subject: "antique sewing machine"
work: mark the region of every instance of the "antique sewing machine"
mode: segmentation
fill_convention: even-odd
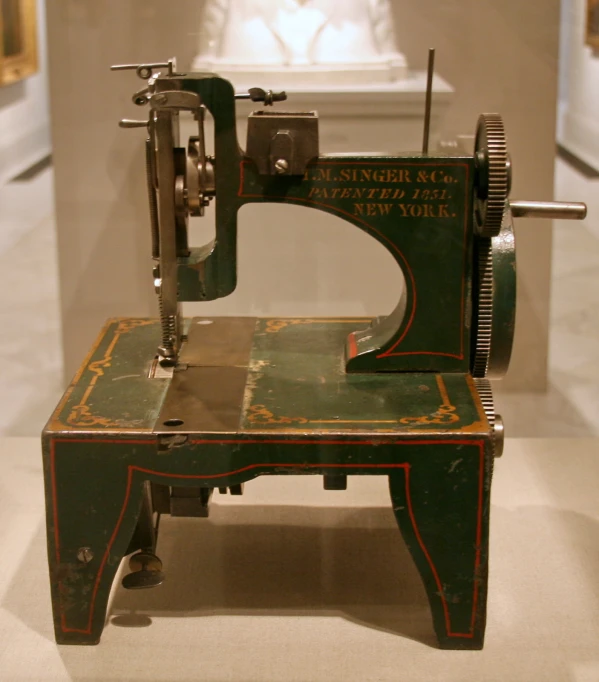
[[[236,95],[230,83],[209,73],[179,73],[173,60],[161,64],[123,65],[148,83],[132,99],[149,111],[147,120],[122,120],[122,127],[144,129],[154,282],[160,305],[160,319],[116,319],[108,322],[43,433],[49,558],[57,642],[79,644],[98,643],[103,629],[110,589],[122,558],[132,553],[124,588],[158,587],[168,572],[156,554],[159,515],[206,517],[213,492],[241,494],[243,484],[260,475],[312,474],[322,476],[326,490],[345,489],[348,475],[388,475],[394,514],[427,590],[440,647],[481,649],[485,630],[490,492],[493,462],[503,449],[503,425],[494,408],[489,378],[505,374],[511,353],[517,299],[513,218],[531,216],[584,218],[583,204],[521,202],[509,200],[511,166],[501,117],[493,113],[480,116],[473,155],[428,153],[428,131],[421,152],[382,157],[320,155],[316,112],[287,113],[273,106],[285,96],[256,88],[241,96],[266,105],[250,115],[245,150],[240,149],[235,128]],[[237,211],[249,202],[284,202],[332,213],[376,239],[395,258],[406,284],[391,315],[375,319],[208,317],[183,320],[181,301],[209,301],[229,295],[236,287]],[[216,238],[200,248],[188,244],[188,217],[202,215],[214,203]],[[179,117],[187,111],[197,123],[197,136],[179,141]],[[207,156],[204,123],[207,110],[215,121],[215,156]],[[425,121],[430,121],[430,88]]]

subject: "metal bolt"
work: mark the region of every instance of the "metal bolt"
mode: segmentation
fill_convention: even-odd
[[[275,163],[275,170],[277,174],[283,174],[287,172],[289,167],[288,161],[286,159],[280,158]]]
[[[504,447],[504,425],[502,417],[496,413],[493,433],[494,441],[494,457],[501,457],[503,453]]]
[[[88,547],[80,547],[77,553],[78,560],[82,563],[87,564],[92,560],[94,555],[92,550]]]

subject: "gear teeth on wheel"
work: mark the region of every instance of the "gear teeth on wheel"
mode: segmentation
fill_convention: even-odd
[[[484,378],[487,374],[491,352],[493,313],[493,302],[494,286],[492,252],[492,240],[487,238],[480,238],[476,244],[478,260],[478,293],[477,322],[474,358],[473,359],[472,374],[474,378]]]
[[[494,458],[496,455],[496,450],[495,427],[496,416],[493,395],[490,381],[486,379],[474,379],[474,383],[482,404],[487,419],[491,428],[492,438],[492,446]]]
[[[484,237],[493,237],[499,234],[501,228],[504,211],[510,188],[510,170],[506,139],[503,121],[499,114],[482,114],[479,119],[477,128],[475,156],[483,152],[487,168],[488,186],[486,196],[475,200],[476,208],[475,213],[480,235]]]

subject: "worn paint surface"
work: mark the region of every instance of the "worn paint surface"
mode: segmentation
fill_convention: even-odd
[[[215,124],[216,239],[213,245],[192,249],[189,257],[179,259],[179,296],[182,301],[212,300],[230,294],[237,285],[237,213],[244,204],[258,202],[274,202],[305,206],[330,213],[347,221],[349,227],[363,230],[387,249],[403,273],[406,285],[404,298],[397,292],[398,305],[391,315],[376,321],[373,329],[364,334],[348,334],[345,356],[347,371],[416,371],[467,372],[470,360],[471,296],[472,267],[474,162],[471,156],[405,154],[392,157],[322,156],[309,165],[304,176],[267,176],[258,174],[256,164],[240,150],[236,134],[234,93],[231,84],[217,77],[190,74],[181,82],[184,89],[197,93],[214,118]],[[168,89],[169,81],[165,79],[163,88]]]
[[[249,320],[235,319],[240,339],[229,342],[233,369],[244,374],[242,389],[217,394],[223,415],[228,415],[226,401],[232,399],[237,421],[214,429],[188,430],[183,443],[170,449],[158,445],[171,435],[185,433],[185,426],[167,427],[162,422],[178,377],[186,372],[175,372],[173,379],[146,379],[158,331],[155,321],[112,321],[107,327],[48,426],[43,441],[47,510],[48,552],[56,637],[62,643],[97,644],[103,630],[109,592],[120,562],[129,545],[136,524],[144,480],[171,486],[231,486],[261,475],[316,474],[388,475],[396,520],[424,581],[440,646],[447,648],[480,648],[483,642],[486,607],[489,501],[492,462],[488,426],[473,396],[468,375],[443,376],[450,404],[461,422],[437,423],[417,421],[382,432],[375,423],[361,423],[349,428],[284,423],[248,425],[252,404],[270,404],[272,413],[315,415],[336,409],[341,416],[374,418],[377,393],[382,416],[434,416],[444,400],[437,374],[423,375],[411,385],[400,375],[352,375],[345,386],[331,364],[323,359],[345,333],[345,321],[252,320],[253,335],[248,332]],[[189,333],[206,345],[206,366],[197,348],[188,347],[189,371],[218,372],[224,362],[214,335],[203,342],[201,331]],[[69,425],[67,419],[87,394],[86,402],[97,421],[89,426]],[[294,388],[304,383],[325,389],[321,398]],[[94,558],[85,565],[76,558],[80,547],[90,547]],[[139,428],[113,426],[124,418],[139,420]],[[268,403],[269,390],[285,396],[280,403]],[[404,389],[415,402],[399,399]],[[220,320],[222,334],[227,334],[227,321]],[[207,390],[203,401],[215,400]],[[308,335],[320,340],[311,346]],[[251,400],[244,400],[249,385]]]
[[[480,416],[478,403],[465,374],[453,373],[346,373],[343,362],[343,345],[348,329],[359,325],[367,329],[371,320],[337,320],[259,319],[256,325],[241,425],[243,429],[277,429],[285,427],[314,431],[358,431],[364,429],[382,431],[439,430],[485,432],[488,426]]]
[[[50,420],[49,427],[54,430],[87,430],[142,431],[151,432],[169,383],[168,379],[148,379],[160,333],[159,320],[142,318],[109,320],[102,331],[80,369],[76,374]]]

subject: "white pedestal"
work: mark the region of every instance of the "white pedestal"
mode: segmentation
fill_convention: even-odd
[[[391,0],[278,0],[205,0],[199,35],[199,53],[193,61],[192,70],[216,73],[237,85],[267,75],[273,89],[308,84],[313,85],[386,83],[406,78],[408,69],[406,58],[398,49],[395,37]]]
[[[412,72],[406,79],[392,83],[333,87],[327,86],[291,87],[286,89],[288,101],[275,105],[281,110],[315,110],[319,113],[320,153],[368,153],[377,155],[420,150],[422,142],[426,89],[426,72]],[[433,101],[431,125],[432,148],[442,120],[452,102],[454,91],[451,85],[437,74],[433,83]],[[238,130],[242,148],[245,144],[247,113],[262,106],[241,100],[238,105]],[[252,83],[245,87],[238,87],[237,92],[245,92],[247,87],[258,86],[268,89],[272,87],[265,76],[262,83]]]
[[[333,83],[350,87],[354,84],[367,85],[374,83],[385,85],[408,78],[408,65],[404,55],[400,53],[393,53],[388,59],[358,63],[284,65],[276,64],[251,67],[213,60],[208,61],[199,56],[194,60],[192,67],[193,71],[204,71],[217,74],[235,84],[244,83],[261,79],[267,80],[271,88],[300,87],[307,84],[328,87]]]

